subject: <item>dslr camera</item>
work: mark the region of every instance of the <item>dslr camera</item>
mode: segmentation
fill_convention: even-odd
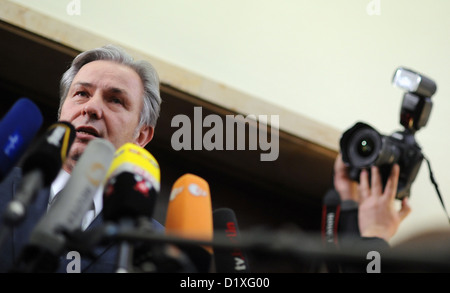
[[[395,72],[391,83],[405,90],[401,106],[400,117],[400,124],[405,128],[401,131],[397,131],[389,135],[383,135],[366,123],[358,122],[342,134],[340,141],[340,146],[343,160],[349,168],[349,175],[352,180],[359,181],[359,176],[362,169],[368,169],[370,174],[370,166],[378,166],[384,187],[391,171],[393,164],[397,163],[400,167],[400,173],[396,198],[401,200],[405,197],[409,197],[411,186],[416,177],[424,158],[421,148],[416,141],[414,136],[416,132],[427,124],[432,107],[431,97],[435,93],[437,88],[435,82],[423,75],[406,68],[400,67]]]

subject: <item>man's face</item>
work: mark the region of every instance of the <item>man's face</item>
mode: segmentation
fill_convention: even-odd
[[[82,67],[74,78],[61,109],[60,120],[72,123],[76,130],[76,138],[71,147],[69,155],[65,163],[64,169],[70,173],[76,162],[83,152],[89,141],[97,137],[109,140],[117,148],[128,142],[132,142],[143,147],[150,141],[153,135],[153,128],[147,127],[137,130],[141,111],[143,104],[143,86],[140,78],[134,70],[124,65],[109,61],[91,61]]]

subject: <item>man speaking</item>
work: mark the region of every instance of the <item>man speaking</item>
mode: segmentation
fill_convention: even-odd
[[[38,221],[46,212],[49,205],[57,194],[63,189],[79,159],[90,141],[98,138],[108,141],[116,149],[128,142],[144,147],[152,140],[157,120],[159,116],[161,100],[159,89],[159,77],[152,65],[145,61],[136,61],[119,47],[111,45],[82,52],[73,61],[70,67],[63,75],[60,82],[60,104],[58,112],[58,121],[66,121],[73,125],[76,135],[60,171],[50,186],[40,190],[36,197],[36,201],[30,206],[25,219],[18,225],[12,228],[0,251],[0,272],[8,272],[16,262],[23,248],[27,243],[31,232]],[[114,272],[116,263],[117,246],[107,246],[97,251],[94,258],[82,259],[81,272]],[[4,212],[8,204],[14,197],[16,188],[22,181],[23,173],[21,168],[15,166],[0,184],[0,213]],[[99,216],[103,207],[102,197],[103,191],[100,187],[93,197],[92,210],[84,216],[82,229],[88,229],[100,224],[103,220]],[[58,271],[66,273],[66,266],[61,262]],[[164,229],[154,219],[155,229]]]

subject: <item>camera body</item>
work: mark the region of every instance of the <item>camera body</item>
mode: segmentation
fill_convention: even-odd
[[[431,96],[436,92],[436,84],[430,79],[411,70],[401,67],[396,70],[393,79],[393,84],[406,90],[403,99],[400,114],[400,124],[404,126],[404,130],[395,132],[389,136],[381,134],[368,124],[359,122],[344,132],[340,140],[340,146],[343,160],[349,168],[349,176],[352,180],[359,181],[361,169],[368,169],[370,175],[370,166],[378,166],[384,187],[390,174],[393,164],[398,163],[400,170],[396,199],[402,199],[410,196],[410,189],[417,175],[424,158],[421,148],[415,140],[415,132],[427,124],[432,108]]]
[[[407,131],[396,132],[389,136],[383,135],[367,124],[362,122],[358,122],[344,133],[340,141],[343,161],[349,165],[349,177],[355,181],[359,181],[360,173],[362,169],[369,169],[369,175],[371,166],[378,166],[383,184],[385,186],[393,165],[395,163],[399,164],[400,170],[398,185],[397,198],[402,199],[410,195],[410,188],[416,177],[424,157],[422,153],[421,148],[416,142],[413,134]]]

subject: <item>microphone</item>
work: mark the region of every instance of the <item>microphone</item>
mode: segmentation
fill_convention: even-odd
[[[212,208],[209,185],[204,179],[198,176],[189,173],[182,176],[176,180],[172,188],[170,195],[165,224],[166,230],[166,235],[171,235],[194,240],[213,241],[213,225]],[[180,248],[192,259],[199,273],[206,273],[210,271],[213,251],[211,246],[202,246],[184,245]]]
[[[340,196],[334,188],[330,188],[326,193],[323,199],[322,218],[322,224],[321,229],[322,239],[324,246],[328,249],[337,249],[339,245],[338,238],[338,232],[339,220],[341,208],[341,203]],[[331,263],[327,263],[328,270],[331,272],[338,272],[339,270],[338,265],[330,262]]]
[[[119,223],[120,229],[132,229],[139,225],[143,220],[149,223],[152,217],[157,197],[160,191],[160,170],[158,162],[147,150],[132,143],[126,143],[116,151],[113,161],[108,172],[107,178],[109,178],[106,183],[103,195],[104,208],[103,209],[103,216],[104,220]],[[134,271],[133,264],[133,254],[134,246],[127,241],[120,242],[117,266],[117,273],[125,273]]]
[[[240,244],[241,238],[236,216],[233,210],[228,208],[220,208],[213,211],[214,236],[214,240],[232,244]],[[217,273],[249,273],[250,271],[247,256],[244,251],[239,248],[230,249],[220,248],[214,248],[214,258]]]
[[[34,228],[30,236],[29,242],[22,251],[18,261],[17,270],[20,272],[55,272],[59,266],[58,258],[66,247],[67,243],[65,234],[69,234],[81,229],[83,217],[93,204],[93,197],[99,187],[103,182],[107,171],[114,155],[115,149],[111,142],[104,139],[97,138],[89,142],[79,160],[72,171],[71,175],[65,187],[62,189],[49,210],[40,220]]]
[[[40,137],[35,146],[25,158],[22,166],[23,178],[19,186],[16,194],[12,201],[9,203],[3,216],[3,222],[9,226],[17,225],[26,215],[26,211],[28,207],[34,200],[36,193],[41,189],[50,185],[56,177],[64,162],[67,156],[71,146],[75,138],[75,129],[69,122],[62,121],[53,124],[49,127],[44,135]]]
[[[43,122],[43,117],[38,107],[32,101],[27,98],[20,98],[10,109],[3,118],[0,123],[0,180],[4,180],[3,179],[17,162],[32,141],[39,130]]]
[[[339,221],[340,209],[340,197],[338,193],[333,189],[329,189],[325,195],[323,199],[322,218],[322,233],[324,244],[334,246],[338,245],[338,237],[337,230]]]
[[[46,132],[37,142],[35,147],[24,160],[22,168],[23,173],[23,177],[18,187],[18,189],[14,197],[7,205],[2,217],[2,225],[0,228],[0,248],[6,239],[8,234],[12,227],[17,225],[23,221],[30,205],[34,202],[37,192],[43,188],[49,186],[54,179],[61,168],[75,137],[75,129],[69,122],[59,122],[50,126]]]
[[[117,222],[125,218],[136,220],[141,217],[152,218],[157,196],[160,191],[160,168],[156,159],[147,150],[132,143],[126,143],[116,151],[112,162],[106,176],[108,179],[105,186],[103,197],[104,206],[103,211],[103,219],[110,221]]]

